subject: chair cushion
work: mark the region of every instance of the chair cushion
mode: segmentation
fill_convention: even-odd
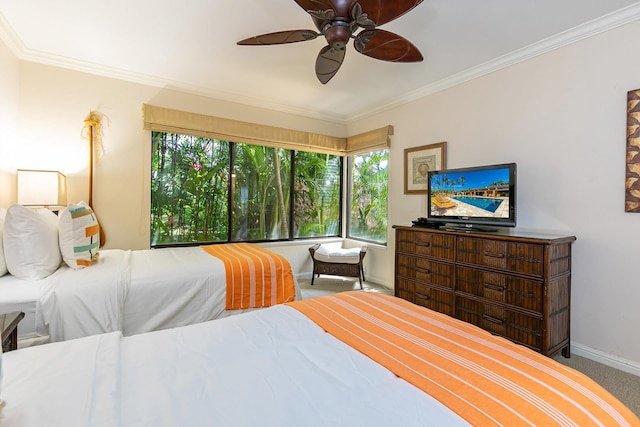
[[[314,254],[314,259],[328,263],[335,263],[358,264],[360,259],[360,248],[353,248],[347,249],[335,247],[331,247],[326,245],[320,245]]]

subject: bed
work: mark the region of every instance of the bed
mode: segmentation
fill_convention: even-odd
[[[589,378],[544,356],[490,334],[474,326],[387,295],[363,291],[355,291],[294,302],[209,322],[126,337],[117,332],[18,350],[3,354],[4,379],[0,396],[6,403],[3,409],[4,423],[11,426],[211,426],[364,426],[573,425],[617,425],[640,426],[640,420],[632,412]]]
[[[243,304],[227,305],[227,270],[222,260],[206,251],[206,247],[183,247],[148,250],[101,250],[97,262],[89,268],[76,270],[63,265],[48,277],[40,280],[17,279],[9,274],[0,277],[0,312],[24,311],[25,317],[17,329],[21,347],[36,343],[60,341],[120,330],[126,336],[216,319],[285,301],[299,298],[299,290],[288,263],[282,267],[291,280],[292,287],[282,293],[282,300],[273,299],[247,302]],[[280,261],[287,262],[282,258],[255,245],[241,243],[214,246],[222,248],[246,248],[276,257]]]

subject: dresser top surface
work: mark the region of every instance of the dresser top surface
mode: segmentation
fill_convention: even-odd
[[[516,239],[523,240],[529,240],[544,243],[556,243],[572,242],[576,240],[576,237],[568,234],[561,234],[545,233],[507,228],[498,228],[497,231],[485,231],[471,230],[467,231],[457,230],[451,230],[405,225],[393,225],[394,229],[408,230],[412,231],[454,235],[466,237],[486,238],[500,240],[512,240]]]

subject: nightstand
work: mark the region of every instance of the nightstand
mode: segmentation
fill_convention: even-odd
[[[3,352],[11,351],[17,349],[18,340],[17,335],[17,328],[20,321],[24,318],[25,314],[22,312],[11,312],[13,313],[0,314],[0,326]]]

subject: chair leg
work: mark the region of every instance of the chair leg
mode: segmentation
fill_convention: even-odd
[[[359,277],[359,282],[361,290],[363,289],[363,285],[362,283],[364,279],[364,271],[363,273],[362,265],[360,265],[359,268],[359,274],[358,279]]]

